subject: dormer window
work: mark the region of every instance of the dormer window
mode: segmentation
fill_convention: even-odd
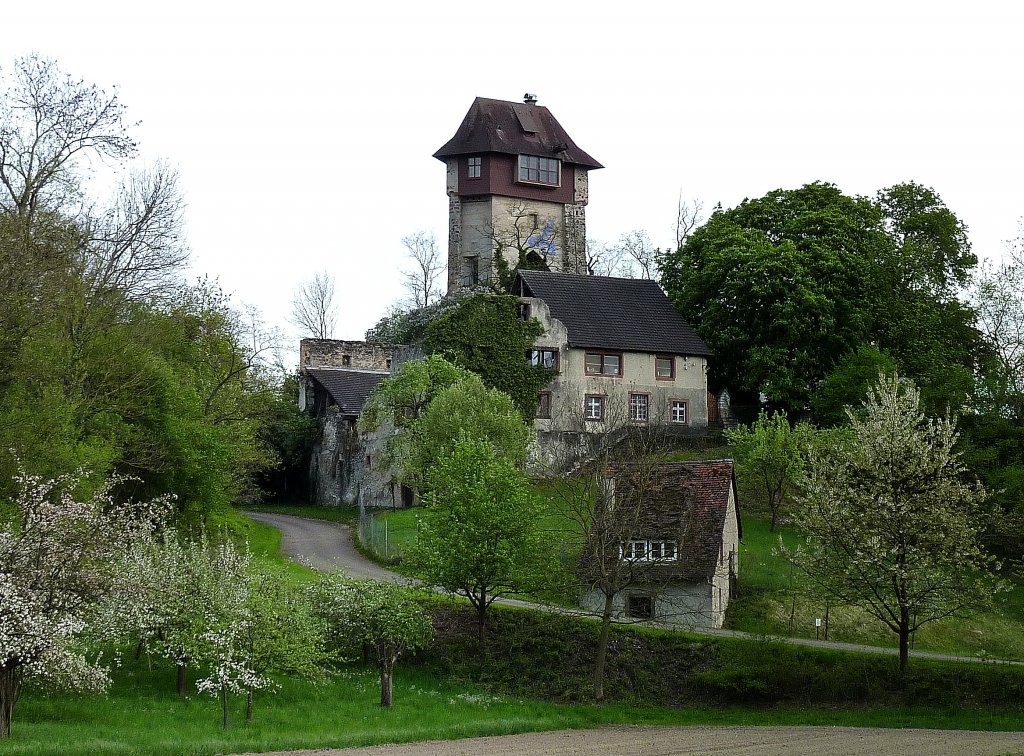
[[[560,163],[559,159],[528,155],[519,155],[518,182],[533,183],[554,186],[558,186],[560,182]]]
[[[482,157],[477,156],[467,158],[467,176],[469,179],[480,178],[482,169]]]

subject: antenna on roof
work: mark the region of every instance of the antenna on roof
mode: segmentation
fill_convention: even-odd
[[[523,100],[525,104],[535,105],[538,99],[536,94],[528,93],[528,92],[523,95]]]

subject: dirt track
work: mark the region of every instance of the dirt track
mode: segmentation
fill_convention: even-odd
[[[1024,754],[1024,734],[966,731],[809,727],[611,727],[592,730],[559,731],[448,741],[438,741],[348,749],[293,751],[287,756],[500,756],[506,754],[534,756],[667,756],[716,753],[741,754],[785,754],[789,756],[819,756],[823,754],[922,756]]]

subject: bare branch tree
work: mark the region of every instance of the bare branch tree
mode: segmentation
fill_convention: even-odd
[[[588,271],[590,275],[598,276],[630,278],[635,277],[635,269],[632,260],[627,258],[622,247],[615,245],[609,245],[600,241],[588,239],[586,250]]]
[[[422,308],[435,302],[442,296],[441,283],[444,279],[446,265],[433,233],[421,231],[402,237],[402,242],[412,263],[411,270],[403,270],[404,286],[415,308]]]
[[[321,271],[300,285],[293,298],[291,320],[313,338],[326,339],[332,338],[337,319],[334,300],[335,292],[335,285],[333,277],[325,271]]]
[[[580,428],[578,444],[564,446],[549,459],[552,472],[570,470],[553,490],[560,500],[563,515],[570,523],[580,548],[577,576],[590,597],[583,602],[599,614],[601,626],[593,676],[595,701],[603,700],[605,666],[615,598],[631,587],[642,585],[654,591],[659,589],[660,572],[666,561],[659,558],[636,558],[626,552],[628,545],[646,536],[647,499],[654,486],[658,452],[664,449],[668,441],[667,427],[655,423],[640,424],[631,420],[626,402],[606,401],[603,420],[597,423],[584,419],[582,396],[566,405],[580,408],[572,411],[568,427]],[[613,479],[622,470],[629,471],[619,492]]]
[[[55,61],[33,54],[15,61],[12,79],[5,83],[0,101],[0,206],[28,220],[40,210],[48,209],[77,194],[78,184],[74,177],[73,167],[77,158],[89,156],[118,160],[130,157],[136,153],[136,144],[127,134],[123,108],[115,94],[108,94],[94,85],[88,85],[61,72]]]
[[[634,230],[622,235],[617,244],[620,255],[635,262],[639,269],[639,277],[645,279],[652,279],[658,276],[657,256],[659,252],[653,245],[648,233],[643,230]]]
[[[689,202],[683,200],[681,190],[680,192],[677,204],[677,214],[674,226],[676,246],[678,250],[683,245],[697,225],[703,220],[702,212],[703,202],[698,199],[694,199]]]
[[[165,165],[159,164],[147,171],[131,173],[121,185],[112,205],[100,214],[83,220],[83,241],[78,262],[81,275],[95,297],[116,291],[133,300],[167,297],[180,280],[180,274],[188,260],[189,252],[182,240],[182,221],[184,204],[178,189],[177,173]]]

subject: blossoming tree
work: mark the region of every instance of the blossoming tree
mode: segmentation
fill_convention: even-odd
[[[0,738],[9,737],[14,710],[24,682],[32,681],[45,687],[81,690],[103,690],[110,680],[104,667],[85,653],[84,637],[99,601],[114,583],[116,555],[135,541],[149,537],[170,508],[167,497],[148,502],[117,502],[113,491],[122,480],[114,478],[84,501],[73,495],[80,478],[71,475],[49,480],[23,473],[16,475],[17,490],[12,517],[0,520]]]

